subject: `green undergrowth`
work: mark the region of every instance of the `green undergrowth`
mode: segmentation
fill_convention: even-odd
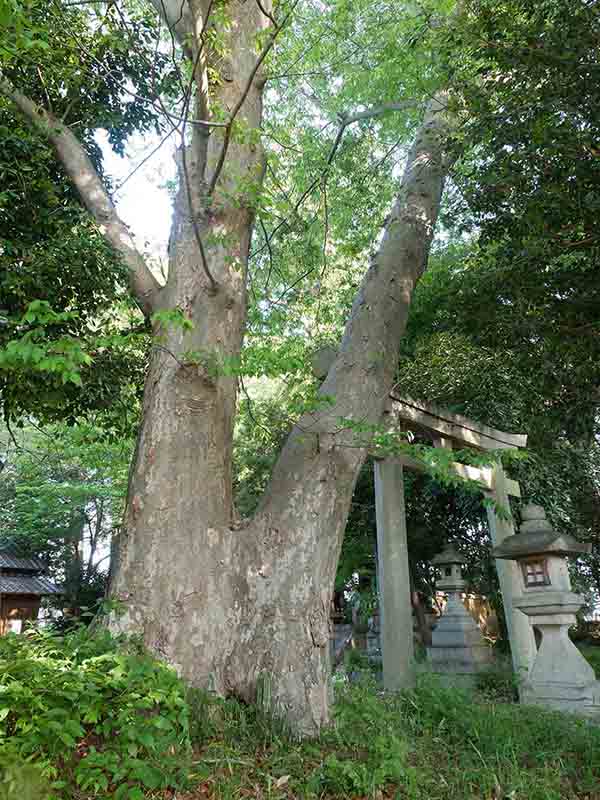
[[[314,741],[300,743],[272,733],[256,712],[231,701],[216,701],[197,694],[192,719],[206,721],[195,730],[196,744],[194,771],[200,786],[188,798],[394,798],[410,800],[503,800],[600,800],[600,728],[568,716],[501,702],[497,704],[474,702],[468,694],[452,689],[443,689],[427,676],[416,690],[397,696],[381,696],[373,684],[340,687],[335,710],[335,725]]]
[[[483,702],[493,703],[506,702],[510,703],[518,701],[518,691],[519,679],[513,672],[511,667],[507,664],[479,673],[476,677],[476,697]]]
[[[44,634],[0,638],[0,800],[90,800],[103,797],[130,800],[186,800],[255,798],[275,800],[353,798],[423,800],[600,800],[600,727],[571,717],[505,702],[512,689],[503,676],[489,677],[474,698],[457,690],[443,689],[427,674],[415,691],[383,697],[374,684],[338,685],[333,725],[314,740],[299,741],[253,706],[185,688],[173,671],[148,657],[137,643],[114,640],[105,631],[92,634],[81,631],[61,637]]]
[[[10,634],[0,639],[0,798],[59,800],[66,798],[110,797],[116,800],[142,800],[148,792],[186,785],[190,749],[188,715],[184,688],[174,671],[150,658],[136,642],[115,639],[105,630],[91,634],[84,628],[63,636],[39,631],[20,636]]]

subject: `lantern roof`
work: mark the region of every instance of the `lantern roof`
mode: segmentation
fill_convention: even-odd
[[[450,543],[449,542],[442,552],[433,557],[430,563],[435,566],[439,566],[455,564],[463,564],[465,560],[464,556],[460,553],[454,544]]]
[[[499,545],[493,549],[494,557],[500,559],[521,559],[529,556],[550,555],[564,556],[574,554],[591,552],[591,545],[580,542],[573,536],[555,531],[546,517],[544,509],[540,506],[529,503],[522,508],[522,522],[519,533],[508,537]]]

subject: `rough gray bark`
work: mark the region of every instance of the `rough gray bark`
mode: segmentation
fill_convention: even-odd
[[[232,500],[231,458],[237,381],[218,372],[218,364],[241,351],[246,312],[246,270],[253,220],[252,199],[236,188],[238,180],[261,182],[263,153],[258,145],[230,142],[228,129],[194,126],[188,147],[179,155],[180,183],[173,224],[168,282],[159,290],[120,226],[120,222],[75,137],[28,103],[12,86],[0,85],[35,125],[43,118],[45,131],[91,212],[105,228],[105,236],[126,258],[132,273],[132,286],[147,312],[178,307],[194,322],[193,331],[157,327],[145,392],[142,422],[131,474],[125,523],[115,549],[111,590],[126,612],[112,623],[117,630],[142,634],[147,645],[193,683],[253,700],[261,676],[270,676],[274,709],[299,732],[312,733],[329,720],[329,608],[336,568],[353,488],[367,451],[341,419],[378,423],[390,390],[413,289],[425,266],[439,207],[445,172],[443,149],[449,128],[443,97],[432,101],[416,137],[384,235],[356,298],[339,353],[320,391],[336,400],[328,410],[305,415],[295,427],[281,453],[262,504],[252,520],[237,525]],[[231,56],[220,61],[221,79],[208,93],[203,35],[207,5],[189,0],[175,30],[196,63],[196,113],[209,120],[214,100],[253,129],[260,127],[263,82],[255,46],[256,34],[269,24],[270,4],[231,3],[228,10],[233,17]],[[172,25],[174,2],[153,3]]]

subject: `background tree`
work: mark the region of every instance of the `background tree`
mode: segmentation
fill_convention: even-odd
[[[457,188],[447,210],[447,223],[472,234],[468,245],[457,245],[437,259],[416,292],[398,378],[414,395],[437,401],[503,429],[529,432],[529,458],[512,467],[528,497],[546,506],[555,523],[594,543],[595,555],[580,560],[581,571],[590,575],[598,570],[598,413],[600,377],[599,288],[597,277],[600,265],[595,221],[600,194],[600,162],[595,144],[600,138],[598,95],[600,17],[592,4],[508,2],[495,5],[484,1],[469,4],[474,12],[449,33],[448,44],[470,53],[470,60],[457,65],[451,51],[447,56],[467,112],[462,135],[472,145],[453,177]],[[474,78],[467,74],[477,65]]]
[[[3,512],[0,522],[0,542],[20,554],[38,557],[48,564],[50,574],[65,592],[58,600],[61,607],[67,607],[72,614],[78,615],[82,606],[92,607],[105,593],[109,566],[111,534],[118,528],[122,516],[128,465],[132,448],[126,443],[108,445],[102,432],[88,425],[81,424],[75,427],[59,426],[50,427],[42,433],[30,428],[19,433],[18,449],[6,431],[1,435],[6,464],[0,489],[0,500]]]
[[[5,421],[16,423],[23,414],[34,413],[38,421],[71,421],[103,410],[103,424],[116,435],[137,425],[137,406],[144,378],[146,363],[143,319],[127,289],[128,271],[86,209],[47,140],[29,127],[5,95],[0,95],[0,129],[3,145],[0,161],[2,218],[0,232],[0,395]],[[156,26],[147,12],[129,10],[126,26],[117,26],[111,13],[87,14],[75,5],[30,1],[24,4],[0,3],[3,29],[2,64],[33,100],[47,105],[52,114],[75,128],[96,171],[111,189],[111,180],[103,174],[101,151],[93,135],[98,128],[106,129],[111,146],[121,155],[130,133],[153,131],[160,127],[151,106],[156,88],[167,90],[172,77],[167,57],[152,50]],[[146,71],[146,60],[153,57],[157,68],[154,78]],[[125,83],[135,91],[123,93]]]

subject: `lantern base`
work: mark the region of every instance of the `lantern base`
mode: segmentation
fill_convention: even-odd
[[[526,680],[520,690],[521,704],[541,706],[562,712],[579,714],[585,716],[600,717],[600,682],[596,681],[592,684],[576,686],[572,684],[543,682],[538,681],[534,683]]]
[[[600,695],[599,686],[593,669],[570,639],[568,634],[569,628],[575,621],[575,615],[559,614],[553,617],[549,614],[532,614],[530,609],[531,621],[542,635],[542,641],[532,668],[521,688],[520,695],[522,704],[542,705],[556,710],[591,715],[600,715]]]

